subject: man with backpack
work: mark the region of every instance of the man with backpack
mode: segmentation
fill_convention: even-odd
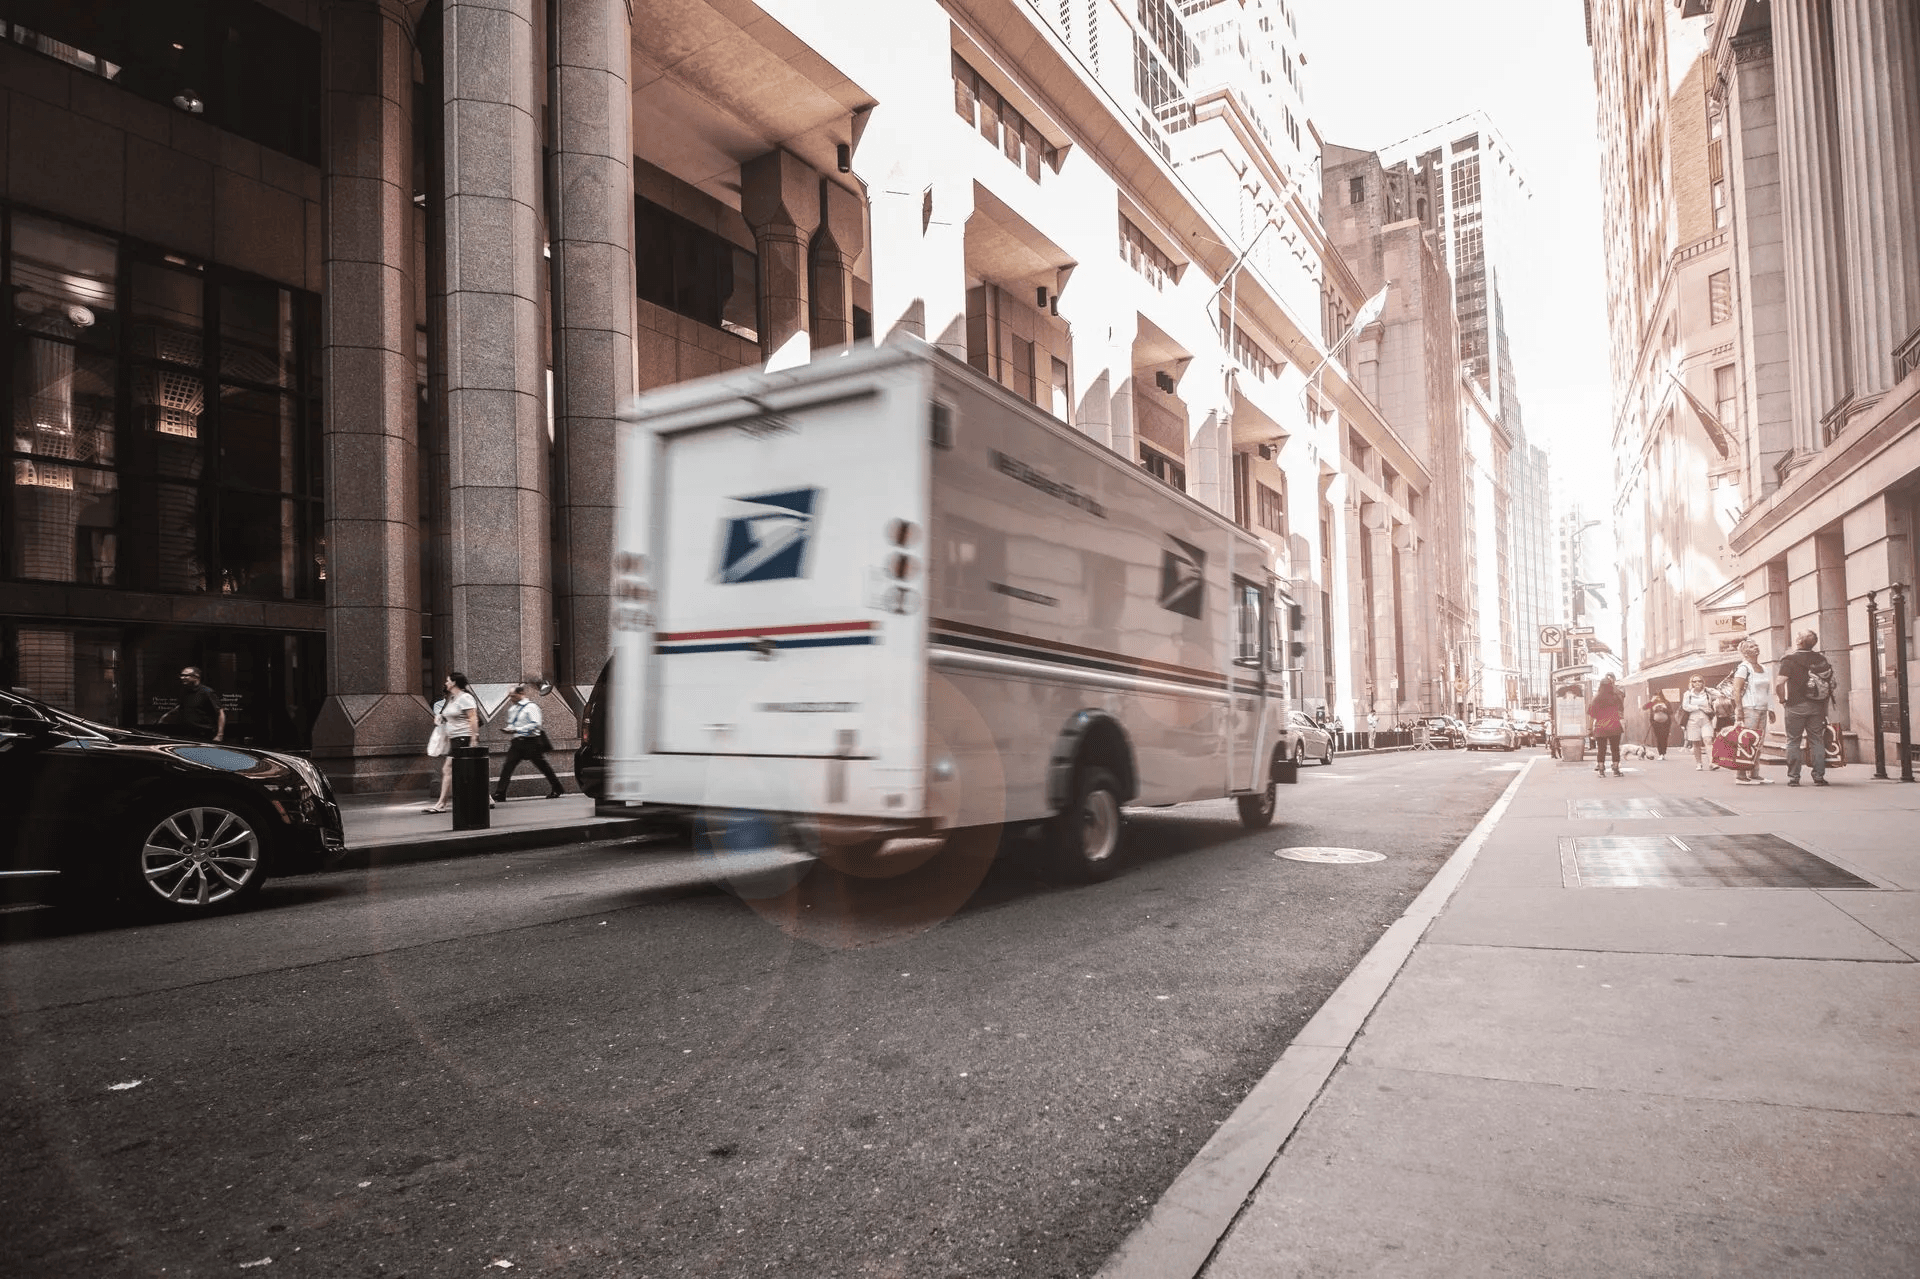
[[[1797,636],[1796,650],[1778,662],[1774,689],[1785,710],[1788,786],[1799,786],[1803,758],[1810,759],[1814,786],[1829,786],[1825,778],[1827,755],[1825,736],[1827,709],[1835,694],[1835,672],[1829,660],[1817,650],[1818,636],[1810,629]]]

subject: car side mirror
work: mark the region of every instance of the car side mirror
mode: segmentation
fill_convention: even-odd
[[[53,722],[27,708],[17,708],[0,716],[0,732],[15,735],[33,735],[51,731]]]

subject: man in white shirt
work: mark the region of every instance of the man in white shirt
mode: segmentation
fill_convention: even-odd
[[[544,732],[542,711],[531,699],[528,685],[519,683],[511,692],[505,725],[509,738],[509,748],[493,796],[496,802],[504,802],[512,775],[522,761],[531,761],[548,781],[550,789],[545,798],[558,798],[564,793],[561,783],[545,757],[549,744]]]

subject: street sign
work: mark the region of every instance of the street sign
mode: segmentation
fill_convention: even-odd
[[[1575,635],[1572,640],[1572,659],[1575,664],[1583,664],[1588,661],[1589,653],[1588,635]]]
[[[1566,634],[1564,628],[1556,625],[1544,625],[1539,628],[1539,647],[1541,652],[1559,652],[1564,650]]]
[[[1464,694],[1467,689],[1467,681],[1463,678],[1456,678],[1454,682],[1454,692],[1457,694]]]
[[[1595,629],[1590,626],[1568,626],[1566,630],[1567,635],[1574,637],[1586,636],[1590,636],[1595,633]]]

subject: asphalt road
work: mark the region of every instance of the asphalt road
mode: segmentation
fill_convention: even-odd
[[[1091,1274],[1491,804],[1522,757],[1444,753],[1346,758],[1302,773],[1270,831],[1244,833],[1227,802],[1130,813],[1124,870],[1106,885],[1064,888],[1038,878],[1017,858],[975,867],[952,856],[897,875],[914,857],[851,875],[773,855],[714,884],[715,861],[681,849],[586,846],[271,882],[253,913],[153,928],[81,924],[34,912],[0,915],[0,1214],[8,1224],[0,1272],[37,1275],[279,1275],[1065,1276]],[[1347,845],[1387,854],[1367,866],[1314,865],[1274,857],[1277,847]]]

